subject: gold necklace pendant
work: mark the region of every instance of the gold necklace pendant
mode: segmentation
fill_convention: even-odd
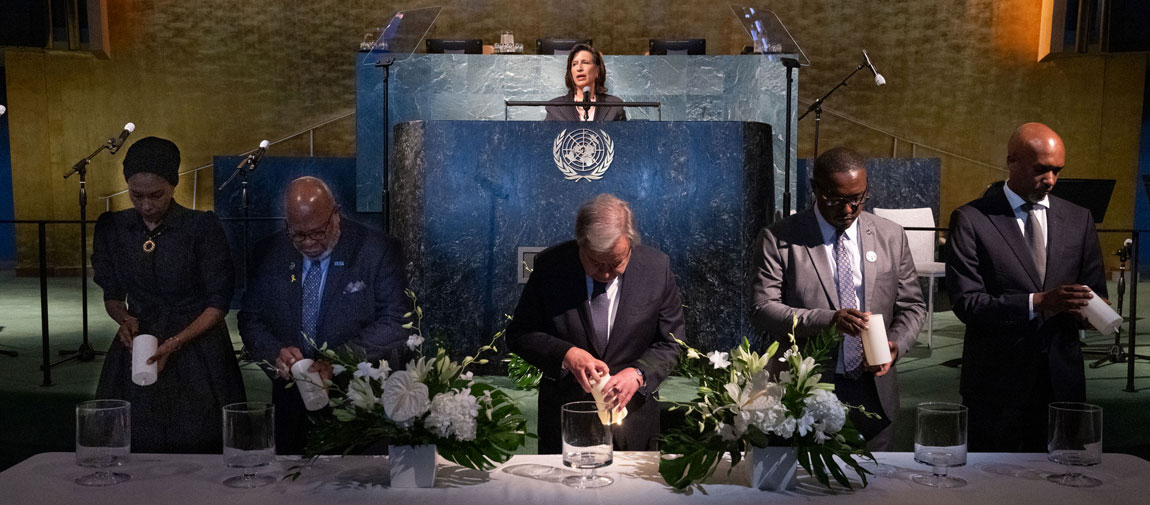
[[[156,244],[152,238],[148,238],[143,244],[143,251],[146,253],[151,253],[156,249]]]

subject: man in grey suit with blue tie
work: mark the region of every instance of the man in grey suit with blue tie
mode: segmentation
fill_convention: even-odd
[[[832,324],[845,336],[830,363],[836,395],[845,402],[882,415],[881,420],[865,416],[852,409],[849,417],[866,439],[870,450],[889,450],[899,404],[897,374],[893,362],[871,367],[865,360],[859,333],[869,325],[869,314],[882,314],[893,360],[911,350],[925,317],[925,306],[905,233],[899,225],[861,210],[869,195],[865,159],[854,151],[840,147],[823,153],[815,162],[811,183],[815,194],[814,208],[794,215],[763,230],[757,239],[755,264],[752,271],[752,322],[757,329],[768,332],[771,338],[786,344],[795,317],[798,321],[795,336],[800,346]]]
[[[240,333],[249,354],[254,360],[274,363],[275,371],[269,373],[273,382],[273,401],[277,407],[276,426],[277,449],[280,454],[300,453],[304,449],[309,424],[298,390],[285,388],[291,367],[298,360],[317,357],[315,350],[304,336],[320,347],[326,343],[329,348],[351,347],[371,361],[387,359],[393,368],[400,367],[407,350],[403,314],[410,309],[403,291],[406,286],[402,253],[397,240],[342,217],[329,187],[318,178],[302,177],[291,182],[285,196],[286,230],[260,241],[253,250],[248,286],[238,318]],[[332,377],[332,364],[318,359],[310,368],[326,380]]]

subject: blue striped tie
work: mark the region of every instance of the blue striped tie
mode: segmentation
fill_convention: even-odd
[[[834,247],[836,270],[835,278],[840,302],[840,308],[858,309],[858,302],[853,277],[853,265],[845,232],[839,232]],[[863,347],[859,336],[847,334],[843,339],[844,370],[849,373],[855,373],[863,361]]]
[[[320,261],[309,260],[309,268],[302,285],[302,307],[301,332],[313,341],[317,341],[316,332],[321,302],[321,289],[322,273]],[[301,349],[305,354],[311,349],[306,340],[301,337]]]

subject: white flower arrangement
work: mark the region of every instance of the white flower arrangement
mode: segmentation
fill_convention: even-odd
[[[433,357],[422,356],[422,310],[417,306],[404,317],[413,319],[403,327],[414,332],[407,339],[407,346],[418,355],[401,370],[391,370],[386,361],[372,362],[364,361],[351,350],[317,349],[322,358],[333,363],[334,380],[329,383],[329,404],[333,415],[317,418],[317,428],[310,434],[306,453],[312,455],[341,451],[346,454],[381,441],[394,445],[414,445],[435,444],[438,453],[449,460],[470,468],[485,470],[505,461],[526,441],[526,420],[519,408],[508,395],[491,385],[476,381],[473,372],[463,370],[472,364],[485,364],[489,361],[478,356],[484,352],[496,351],[495,341],[502,336],[502,330],[493,337],[491,344],[481,347],[475,355],[454,362],[441,347]],[[414,293],[406,290],[414,305],[416,301]]]
[[[661,448],[660,473],[668,484],[679,489],[704,481],[713,473],[724,453],[730,453],[732,468],[750,447],[787,446],[798,448],[798,462],[820,482],[829,487],[831,477],[846,488],[851,486],[835,457],[854,470],[865,486],[867,473],[854,458],[859,456],[873,459],[865,447],[865,441],[848,420],[847,411],[853,407],[843,404],[833,392],[833,384],[821,382],[820,361],[826,358],[841,339],[831,328],[812,340],[812,348],[805,358],[791,333],[789,348],[780,359],[787,367],[774,377],[766,366],[779,347],[774,342],[763,355],[751,351],[748,339],[729,352],[714,351],[705,354],[678,340],[688,350],[679,367],[679,372],[698,382],[698,396],[691,402],[679,403],[671,409],[684,411],[685,421],[665,434]]]

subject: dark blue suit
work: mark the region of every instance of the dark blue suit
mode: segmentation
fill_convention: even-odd
[[[1047,263],[1043,283],[1004,192],[1000,188],[955,210],[951,217],[949,239],[953,251],[947,262],[947,282],[956,316],[966,325],[959,390],[969,410],[969,449],[977,452],[1040,452],[1045,450],[1047,403],[1054,401],[1085,401],[1085,383],[1083,359],[1078,336],[1079,323],[1072,314],[1064,312],[1053,316],[1039,312],[1034,319],[1029,319],[1029,295],[1069,284],[1089,285],[1099,296],[1107,296],[1104,267],[1097,233],[1090,211],[1052,195],[1047,213]]]
[[[345,218],[341,224],[341,236],[330,257],[314,341],[318,347],[327,344],[330,349],[350,346],[363,352],[369,360],[388,359],[393,368],[401,366],[406,350],[406,333],[401,327],[404,313],[411,309],[403,291],[406,285],[402,252],[398,241]],[[252,360],[274,363],[282,348],[298,346],[305,357],[314,357],[316,351],[301,343],[301,289],[305,257],[294,248],[286,233],[280,232],[259,241],[253,250],[247,290],[238,317],[240,334]],[[306,441],[306,412],[296,389],[285,389],[285,382],[273,375],[273,401],[276,406],[276,435],[278,452],[285,454],[301,452]]]

